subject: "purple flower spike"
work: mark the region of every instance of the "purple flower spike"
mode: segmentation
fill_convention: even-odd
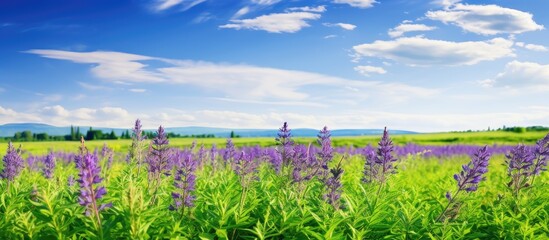
[[[172,197],[174,200],[174,204],[170,206],[170,210],[181,210],[183,215],[186,207],[188,208],[194,206],[194,202],[195,198],[192,193],[195,189],[196,179],[195,173],[198,162],[194,159],[193,160],[192,154],[186,154],[183,158],[176,170],[174,178],[174,185],[177,192],[172,192]]]
[[[333,149],[330,138],[331,136],[330,132],[326,126],[319,132],[317,141],[320,146],[320,151],[316,154],[318,154],[320,171],[319,175],[320,175],[321,180],[325,180],[328,176],[328,165],[331,160],[332,160],[333,156]]]
[[[281,155],[282,159],[283,166],[287,166],[291,163],[292,147],[294,144],[293,140],[291,138],[292,136],[291,131],[288,127],[288,126],[287,122],[284,122],[282,127],[279,129],[278,136],[275,140],[277,144],[283,146],[281,147],[283,148],[278,150]]]
[[[99,217],[98,215],[100,210],[99,207],[98,202],[107,192],[105,188],[101,186],[93,186],[101,183],[102,179],[100,177],[101,168],[98,165],[98,159],[96,155],[90,154],[88,153],[83,156],[80,166],[79,165],[80,169],[78,182],[80,186],[80,195],[78,198],[80,205],[86,207],[86,215],[90,215],[92,214],[96,216],[98,222],[100,223]]]
[[[339,209],[340,207],[340,202],[339,200],[341,196],[342,190],[341,177],[344,171],[341,166],[341,160],[336,167],[331,169],[330,170],[330,175],[326,182],[327,193],[324,196],[325,200],[335,208],[333,209]]]
[[[534,150],[535,158],[535,162],[533,166],[532,175],[538,175],[543,171],[547,171],[547,162],[549,158],[549,134],[548,134],[542,139],[538,140]]]
[[[454,177],[458,184],[458,191],[464,190],[468,192],[476,191],[480,182],[485,179],[484,174],[488,171],[487,168],[490,157],[490,155],[487,150],[487,146],[482,147],[473,155],[472,160],[469,164],[462,166],[462,170],[459,174],[455,174]]]
[[[44,176],[48,179],[51,179],[53,176],[53,171],[55,167],[55,158],[52,152],[50,152],[46,157],[44,160],[44,167],[43,172]]]
[[[8,147],[6,155],[3,158],[3,164],[4,168],[0,174],[0,177],[8,180],[8,184],[14,180],[16,176],[18,176],[24,166],[23,160],[20,155],[21,150],[20,147],[16,150],[11,141],[8,143]]]

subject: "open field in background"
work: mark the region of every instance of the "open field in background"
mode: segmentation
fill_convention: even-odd
[[[398,145],[403,145],[409,143],[420,145],[433,145],[437,146],[462,144],[467,145],[515,145],[519,143],[529,144],[533,144],[539,139],[546,135],[546,132],[530,132],[518,133],[510,132],[495,131],[491,132],[470,132],[448,133],[433,133],[402,135],[392,135],[391,137],[394,143]],[[57,151],[66,151],[75,152],[80,144],[78,141],[53,141],[51,142],[14,142],[15,145],[22,144],[24,150],[34,154],[45,154],[50,149]],[[332,142],[335,147],[344,146],[363,147],[369,144],[375,146],[379,140],[380,136],[373,135],[371,136],[343,137],[333,137]],[[169,145],[181,148],[188,147],[195,141],[199,145],[204,144],[207,148],[214,144],[221,148],[225,146],[226,138],[201,138],[197,139],[189,138],[172,138]],[[132,140],[95,140],[85,142],[89,149],[101,148],[105,143],[117,152],[127,152]],[[274,136],[270,138],[234,138],[233,141],[236,146],[271,146],[275,145]],[[294,136],[296,142],[301,144],[316,143],[316,138],[306,138]],[[0,151],[4,154],[8,144],[1,144]]]

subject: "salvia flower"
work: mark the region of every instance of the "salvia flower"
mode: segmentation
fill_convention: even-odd
[[[317,141],[320,146],[320,151],[317,153],[320,167],[320,174],[321,180],[325,179],[327,177],[328,173],[328,165],[331,160],[332,160],[333,156],[333,149],[330,138],[331,134],[327,127],[325,126],[319,133],[317,136],[318,137]]]
[[[333,209],[339,209],[340,207],[340,199],[342,191],[341,177],[344,171],[341,166],[341,161],[340,161],[337,166],[331,169],[330,170],[330,175],[327,180],[326,179],[325,185],[327,192],[324,196],[325,200],[335,208]]]
[[[535,161],[533,165],[532,174],[533,175],[538,175],[543,171],[547,171],[547,162],[549,158],[549,134],[548,134],[543,138],[539,140],[538,140],[534,150]]]
[[[530,170],[534,162],[535,155],[525,146],[520,144],[506,154],[506,162],[508,166],[508,176],[511,177],[511,181],[508,183],[508,187],[510,187],[516,196],[521,189],[530,185],[527,182],[531,174]]]
[[[397,160],[393,155],[394,148],[393,143],[389,136],[389,132],[385,126],[382,138],[378,144],[376,155],[375,163],[379,166],[379,172],[378,176],[379,180],[383,183],[386,179],[386,175],[391,174],[397,172],[393,165]]]
[[[80,194],[78,198],[80,205],[86,207],[86,215],[95,215],[98,222],[100,224],[99,212],[104,209],[113,205],[111,203],[107,204],[103,204],[99,205],[98,201],[107,193],[106,189],[102,186],[97,186],[101,183],[102,179],[100,176],[101,169],[98,165],[98,159],[96,155],[87,153],[83,158],[80,166],[79,177],[78,182],[80,186]]]
[[[449,201],[447,206],[437,219],[438,222],[445,217],[449,210],[455,211],[456,216],[460,205],[460,203],[456,202],[456,198],[460,192],[464,191],[469,192],[473,192],[477,190],[478,186],[481,181],[485,180],[484,174],[488,171],[487,169],[490,157],[490,154],[487,149],[487,146],[483,146],[485,147],[480,148],[473,154],[471,162],[465,165],[462,165],[462,170],[459,174],[455,174],[454,178],[457,182],[458,188],[453,196],[449,191],[445,195],[446,199]]]
[[[129,160],[128,163],[132,161],[136,164],[140,165],[142,163],[143,157],[144,139],[145,141],[146,137],[143,133],[140,119],[137,119],[134,126],[132,130],[132,144],[131,144],[127,158]]]
[[[490,155],[487,150],[487,146],[479,149],[473,156],[471,162],[466,165],[462,165],[462,170],[459,174],[455,174],[454,178],[457,182],[458,186],[458,190],[464,190],[468,192],[476,191],[480,182],[485,179],[484,174],[488,171],[487,168],[490,157]]]
[[[234,159],[235,153],[236,155],[236,150],[235,146],[230,138],[229,137],[226,141],[226,146],[223,152],[223,157],[222,155],[224,162],[224,166],[231,165]]]
[[[53,176],[53,172],[55,168],[55,158],[52,152],[51,152],[45,157],[44,162],[44,167],[43,172],[44,176],[48,179],[51,179]]]
[[[376,155],[374,151],[370,148],[366,148],[363,153],[364,156],[366,161],[365,162],[362,181],[366,183],[369,183],[373,181],[377,176],[377,172],[376,163],[375,158],[376,160]]]
[[[177,211],[175,210],[180,210],[183,215],[186,207],[189,208],[195,205],[194,204],[195,197],[193,194],[194,189],[195,191],[196,177],[195,173],[198,162],[193,158],[192,154],[185,154],[182,160],[178,166],[176,166],[176,170],[174,178],[174,184],[176,191],[171,193],[174,200],[174,204],[170,206],[170,210]]]
[[[234,169],[235,173],[239,176],[240,182],[242,187],[245,188],[249,187],[252,182],[256,179],[257,166],[256,162],[251,154],[246,154],[243,150],[235,159],[235,164]]]
[[[292,139],[291,129],[289,129],[287,122],[284,122],[282,127],[280,128],[276,138],[275,139],[278,145],[281,145],[281,149],[278,150],[281,155],[283,163],[283,166],[287,166],[290,165],[292,152],[291,151],[294,144],[293,140]]]
[[[212,144],[212,148],[211,146],[209,153],[210,163],[212,168],[212,172],[215,173],[217,164],[217,161],[216,161],[218,154],[217,146],[214,144]]]
[[[7,152],[5,156],[3,158],[3,164],[4,168],[1,173],[0,177],[8,180],[8,184],[13,181],[15,177],[19,175],[24,166],[23,160],[20,155],[21,150],[20,147],[17,150],[10,141],[8,144]]]
[[[161,125],[157,131],[156,136],[151,143],[151,148],[149,153],[148,160],[149,181],[157,184],[154,185],[160,185],[160,178],[163,173],[167,173],[169,170],[170,158],[169,141],[163,127]]]

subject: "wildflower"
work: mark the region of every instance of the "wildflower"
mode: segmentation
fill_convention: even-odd
[[[325,200],[335,208],[333,209],[339,209],[340,207],[340,202],[339,200],[341,196],[342,190],[341,177],[344,171],[341,166],[341,160],[335,168],[330,169],[330,174],[331,174],[327,179],[325,184],[327,191],[327,192],[324,196]]]
[[[379,175],[378,175],[380,182],[384,183],[386,179],[386,175],[391,173],[395,173],[396,171],[393,163],[397,161],[397,159],[393,157],[392,153],[394,149],[393,143],[389,136],[389,134],[385,126],[382,138],[378,144],[378,148],[376,154],[375,162],[380,168]]]
[[[3,164],[4,168],[0,174],[0,177],[8,180],[8,185],[14,180],[16,176],[18,176],[24,166],[23,164],[23,160],[20,155],[21,150],[20,147],[17,150],[10,141],[8,144],[7,154],[3,157]]]
[[[228,138],[226,142],[226,146],[224,152],[223,150],[223,155],[224,165],[226,168],[227,164],[231,165],[235,155],[236,150],[235,147],[235,146],[230,138]]]
[[[470,192],[477,191],[479,183],[485,179],[484,175],[487,171],[487,167],[489,162],[490,156],[487,150],[487,146],[484,146],[476,151],[473,156],[471,162],[466,165],[462,165],[462,170],[459,174],[455,174],[454,178],[457,182],[458,190],[452,195],[449,191],[445,195],[446,199],[449,201],[447,206],[437,219],[439,222],[450,210],[456,214],[458,210],[462,203],[456,202],[458,194],[463,191]]]
[[[534,151],[535,160],[533,165],[532,174],[533,175],[538,175],[543,171],[547,171],[546,166],[547,168],[547,162],[549,158],[549,135],[548,133],[545,137],[537,141]]]
[[[157,131],[156,137],[152,141],[150,146],[150,150],[148,158],[148,170],[149,188],[153,193],[153,203],[156,199],[156,193],[161,183],[161,174],[169,174],[168,169],[169,171],[170,161],[171,156],[170,150],[168,145],[169,141],[163,127],[161,125]]]
[[[290,164],[291,160],[291,149],[294,144],[293,140],[291,139],[292,135],[291,136],[291,131],[288,127],[288,126],[287,122],[284,122],[282,127],[279,129],[278,136],[275,140],[277,144],[282,146],[282,149],[279,150],[280,155],[281,154],[283,166],[287,166]]]
[[[473,155],[472,160],[469,164],[462,166],[462,170],[459,174],[455,174],[454,178],[458,183],[458,191],[464,190],[468,192],[476,191],[480,182],[486,178],[482,176],[487,172],[487,168],[490,157],[490,155],[487,151],[487,146],[481,148]]]
[[[45,157],[44,162],[44,167],[43,172],[44,176],[48,179],[51,179],[53,176],[53,171],[55,167],[55,158],[52,152],[51,152]]]
[[[326,126],[319,132],[320,133],[316,136],[318,137],[317,141],[320,146],[320,151],[318,152],[320,172],[321,180],[323,180],[327,178],[328,172],[328,163],[332,160],[333,156],[333,149],[331,143],[331,138],[330,140],[331,135],[330,132]]]
[[[174,210],[173,211],[181,209],[183,215],[186,207],[190,207],[194,206],[193,202],[195,198],[191,193],[195,190],[196,178],[195,171],[198,163],[194,158],[193,160],[192,154],[185,154],[185,155],[180,163],[177,167],[176,172],[174,178],[174,185],[176,188],[176,192],[172,192],[172,197],[174,200],[174,204],[170,206],[170,210]]]
[[[254,160],[253,156],[242,151],[236,158],[235,161],[234,172],[239,176],[241,184],[243,188],[247,188],[255,178],[255,174],[257,170],[257,164]]]
[[[94,214],[94,215],[98,215],[100,211],[113,204],[103,204],[99,206],[98,205],[97,201],[103,197],[107,192],[105,188],[101,186],[94,187],[94,185],[100,184],[102,180],[100,177],[101,168],[98,165],[98,160],[96,155],[91,154],[87,153],[83,158],[80,167],[79,177],[78,182],[80,186],[80,195],[78,198],[80,205],[86,207],[86,215]],[[98,223],[100,223],[98,216],[96,216],[98,220]]]
[[[370,183],[371,182],[376,178],[377,174],[377,170],[375,161],[376,155],[374,151],[370,149],[365,149],[363,155],[364,155],[366,160],[365,162],[362,181],[366,183]]]

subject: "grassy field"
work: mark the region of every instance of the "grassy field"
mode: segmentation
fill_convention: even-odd
[[[547,134],[544,132],[527,132],[523,133],[503,132],[474,132],[452,133],[436,133],[405,135],[392,135],[393,142],[398,145],[410,143],[421,145],[443,145],[456,144],[479,145],[516,145],[517,143],[532,144]],[[55,151],[76,151],[80,143],[77,141],[56,141],[54,142],[14,142],[15,146],[21,144],[24,150],[34,154],[46,154],[50,148]],[[362,147],[369,144],[376,145],[381,136],[359,136],[355,137],[332,137],[333,146],[347,146]],[[225,147],[226,138],[205,138],[201,139],[183,138],[170,139],[170,145],[181,148],[187,147],[191,145],[194,140],[198,145],[203,144],[208,147],[215,143],[219,147]],[[131,142],[130,140],[97,140],[95,141],[87,141],[86,144],[90,149],[101,148],[105,143],[111,148],[118,152],[127,152]],[[232,139],[236,146],[252,146],[256,145],[265,146],[271,146],[275,144],[274,137],[268,138],[238,138]],[[316,142],[316,138],[302,138],[295,136],[294,140],[298,143],[306,144]],[[8,144],[3,144],[0,148],[0,152],[4,152]]]

